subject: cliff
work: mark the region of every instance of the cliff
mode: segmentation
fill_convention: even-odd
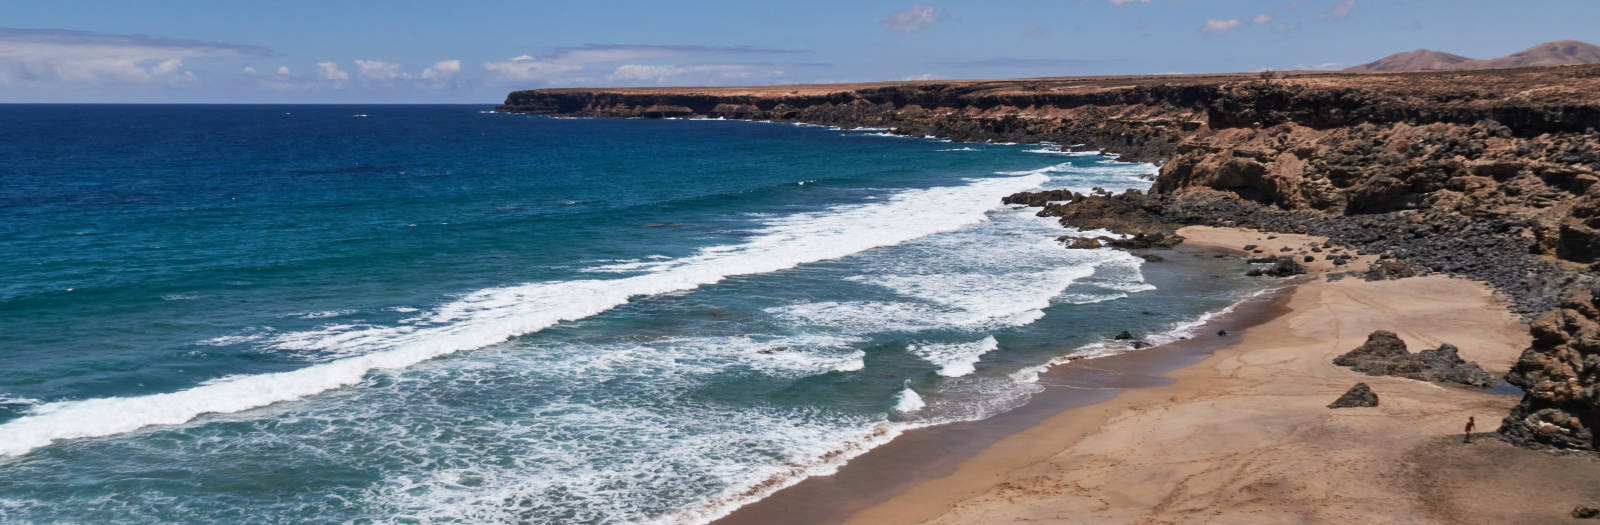
[[[1573,309],[1592,320],[1595,312],[1568,307],[1597,280],[1588,267],[1600,258],[1600,97],[1600,66],[1366,74],[1340,73],[1063,78],[722,88],[556,89],[512,92],[498,111],[572,116],[726,118],[894,128],[897,133],[977,141],[1082,143],[1162,165],[1151,192],[1083,199],[1086,207],[1141,210],[1140,220],[1249,226],[1278,231],[1306,231],[1409,262],[1422,270],[1455,273],[1490,282],[1505,293],[1515,311],[1545,319]],[[1556,378],[1571,378],[1592,393],[1600,375],[1600,344],[1552,343],[1548,337],[1529,351],[1515,378],[1530,391],[1524,405],[1506,421],[1504,436],[1523,444],[1595,448],[1587,427],[1600,405],[1594,395],[1550,396]],[[1081,215],[1054,208],[1057,217]]]

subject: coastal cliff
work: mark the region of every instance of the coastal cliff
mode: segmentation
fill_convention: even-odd
[[[1162,166],[1151,191],[1081,198],[1068,205],[1118,211],[1113,220],[1240,226],[1317,235],[1406,262],[1425,272],[1451,273],[1489,282],[1505,295],[1514,311],[1538,319],[1532,327],[1535,339],[1510,378],[1529,393],[1503,424],[1502,436],[1521,445],[1596,449],[1593,426],[1600,416],[1600,345],[1591,340],[1598,317],[1589,288],[1597,281],[1591,266],[1600,261],[1600,96],[1600,65],[1552,68],[1380,74],[1206,75],[1151,77],[1100,77],[721,88],[555,89],[512,92],[496,111],[571,116],[642,118],[725,118],[889,128],[900,134],[941,136],[955,140],[1079,144]],[[1045,211],[1060,217],[1083,216],[1061,207]]]

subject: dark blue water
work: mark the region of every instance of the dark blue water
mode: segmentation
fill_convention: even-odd
[[[951,143],[858,130],[728,121],[567,120],[487,113],[477,106],[0,106],[0,442],[0,522],[534,521],[553,522],[703,521],[805,476],[825,471],[911,427],[990,415],[1025,401],[1039,366],[1070,352],[1116,351],[1103,336],[1126,328],[1166,339],[1252,290],[1225,261],[1148,268],[1136,257],[1110,250],[1064,250],[1054,243],[1059,225],[998,204],[1006,193],[1041,187],[1142,187],[1153,167],[1029,146]]]

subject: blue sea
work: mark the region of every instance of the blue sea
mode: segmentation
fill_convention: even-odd
[[[1152,263],[1118,250],[1066,250],[1053,239],[1070,231],[1028,209],[1000,205],[1005,194],[1040,188],[1145,188],[1156,167],[1042,145],[955,143],[873,130],[734,121],[565,119],[490,113],[485,106],[0,105],[0,522],[257,523],[570,523],[705,522],[809,476],[822,474],[911,428],[988,417],[1025,403],[1045,366],[1068,355],[1127,351],[1107,336],[1127,329],[1155,343],[1176,339],[1260,287],[1242,279],[1240,261],[1207,257]]]

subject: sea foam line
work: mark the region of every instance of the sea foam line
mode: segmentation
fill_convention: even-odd
[[[877,203],[838,206],[825,211],[771,219],[758,235],[743,244],[713,247],[676,261],[653,273],[618,279],[558,281],[480,290],[439,308],[426,317],[437,326],[369,327],[318,336],[341,345],[371,347],[371,352],[283,372],[227,378],[176,392],[46,403],[35,407],[29,414],[0,425],[0,455],[20,455],[58,440],[115,435],[149,426],[182,424],[206,413],[230,413],[298,399],[360,382],[368,372],[378,369],[399,369],[449,354],[486,346],[563,322],[589,317],[627,303],[631,298],[692,289],[733,276],[767,273],[903,242],[986,220],[997,197],[1039,186],[1050,179],[1044,174],[974,180],[966,185],[903,191]]]

